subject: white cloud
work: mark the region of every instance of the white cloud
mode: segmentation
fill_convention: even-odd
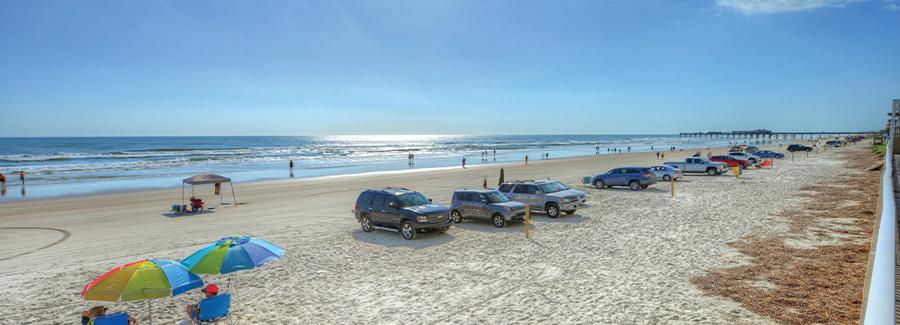
[[[765,14],[802,11],[826,7],[841,7],[848,4],[861,1],[862,0],[716,0],[719,6],[735,9],[746,14]]]
[[[900,11],[900,5],[897,0],[883,0],[884,3],[882,7],[883,9],[891,11]]]

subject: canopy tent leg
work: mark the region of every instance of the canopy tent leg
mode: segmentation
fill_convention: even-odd
[[[152,325],[152,314],[150,301],[148,298],[147,302],[148,314],[148,320],[149,318],[148,324],[151,325]]]
[[[229,183],[233,196],[233,206],[237,207],[236,196],[233,187],[233,183],[229,181]]]
[[[185,190],[184,183],[182,183],[182,205],[186,204],[185,203]]]

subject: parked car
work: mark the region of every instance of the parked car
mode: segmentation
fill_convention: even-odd
[[[729,148],[729,152],[742,152],[744,150],[744,146],[740,145],[742,146],[732,146]]]
[[[545,212],[549,218],[557,218],[561,212],[571,215],[586,202],[585,193],[579,190],[572,189],[558,181],[549,180],[545,181],[515,181],[502,184],[497,189],[508,197],[516,201],[524,203],[533,209],[538,209]]]
[[[494,226],[500,228],[504,227],[507,222],[514,221],[519,222],[524,220],[526,206],[524,203],[513,201],[502,193],[496,190],[460,190],[453,193],[452,198],[450,219],[455,223],[459,223],[466,219],[477,219],[490,220]]]
[[[779,159],[784,158],[784,154],[768,150],[763,150],[755,153],[753,154],[761,158],[774,158]]]
[[[804,145],[796,144],[792,144],[787,147],[787,151],[791,152],[804,151],[809,152],[813,150],[813,148]]]
[[[645,188],[656,183],[657,179],[651,167],[623,167],[612,169],[605,173],[595,175],[591,177],[591,182],[595,187],[599,189],[616,186],[626,186],[635,191]]]
[[[684,173],[705,173],[711,176],[720,175],[724,172],[726,166],[724,163],[716,162],[712,162],[705,158],[699,158],[694,157],[690,158],[686,158],[684,162],[666,162],[663,164],[680,169]]]
[[[403,238],[409,240],[414,239],[418,232],[432,231],[441,233],[447,231],[451,225],[449,213],[449,207],[444,205],[432,204],[432,200],[418,192],[403,188],[386,188],[379,190],[366,190],[360,194],[353,209],[355,218],[359,221],[364,232],[369,232],[376,229],[399,232]]]
[[[651,169],[657,180],[668,181],[676,180],[680,179],[683,175],[681,171],[675,167],[663,165],[658,165],[656,166],[652,166]]]
[[[743,166],[741,167],[746,168],[751,165],[749,161],[741,159],[738,159],[730,155],[718,155],[709,157],[709,161],[716,162],[724,163],[728,167]]]
[[[748,161],[750,165],[756,164],[760,159],[760,158],[754,155],[743,152],[732,152],[727,155],[734,157],[735,159]]]
[[[831,141],[827,141],[825,145],[825,146],[830,147],[838,147],[842,146],[842,142],[841,141],[837,141],[833,140]]]

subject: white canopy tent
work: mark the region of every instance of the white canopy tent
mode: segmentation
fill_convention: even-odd
[[[192,185],[192,196],[194,196],[194,186],[198,185],[222,183],[228,183],[232,193],[233,197],[233,205],[236,206],[236,198],[231,179],[226,177],[214,174],[208,173],[203,173],[183,180],[182,189],[182,204],[185,204],[185,188],[184,184],[188,184]],[[220,194],[220,204],[222,204],[221,193]]]

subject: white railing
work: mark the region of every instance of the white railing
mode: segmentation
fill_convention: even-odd
[[[893,154],[894,137],[897,126],[897,116],[900,111],[900,100],[894,100],[890,118],[890,126],[886,146],[882,179],[881,198],[881,213],[877,230],[872,247],[869,275],[865,288],[865,297],[862,324],[895,324],[895,300],[896,236],[897,228],[895,200],[894,195],[892,158]]]

